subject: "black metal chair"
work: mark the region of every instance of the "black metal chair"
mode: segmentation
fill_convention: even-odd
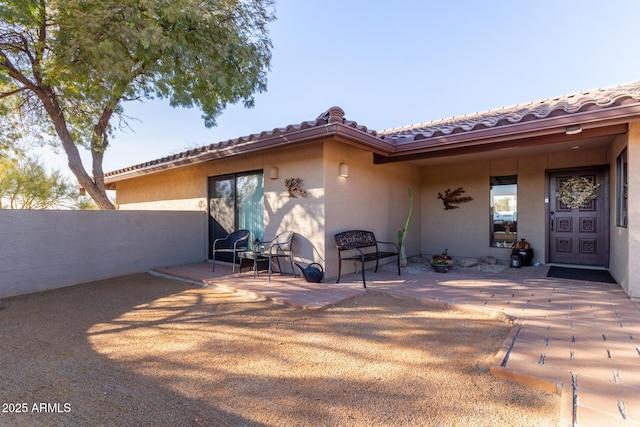
[[[245,229],[240,230],[237,230],[231,233],[227,237],[216,239],[213,243],[213,271],[215,271],[215,262],[216,252],[233,253],[232,270],[235,274],[236,257],[238,252],[248,251],[250,231]]]
[[[270,243],[266,254],[269,258],[268,275],[268,280],[270,281],[272,270],[272,262],[274,258],[278,265],[278,271],[282,274],[279,258],[289,258],[291,269],[295,277],[297,276],[293,266],[293,258],[292,245],[294,234],[292,231],[286,231],[276,236]]]

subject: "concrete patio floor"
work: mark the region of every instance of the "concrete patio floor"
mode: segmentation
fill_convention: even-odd
[[[265,272],[254,279],[251,271],[232,273],[230,265],[216,263],[216,273],[212,272],[209,262],[156,269],[151,273],[193,282],[200,285],[217,287],[308,310],[316,310],[368,291],[385,293],[394,297],[414,299],[428,305],[437,305],[467,311],[481,311],[487,315],[513,323],[512,331],[495,358],[491,371],[494,375],[561,395],[561,415],[563,426],[640,426],[640,302],[631,300],[617,284],[546,278],[548,266],[507,269],[499,273],[488,273],[472,270],[455,269],[445,274],[431,272],[399,275],[391,273],[367,271],[367,289],[363,289],[359,274],[343,276],[342,282],[307,283],[300,277],[274,275],[269,283]]]

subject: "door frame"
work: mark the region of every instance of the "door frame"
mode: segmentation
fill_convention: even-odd
[[[551,216],[550,212],[555,208],[555,202],[551,193],[551,176],[559,173],[576,174],[587,172],[593,172],[602,173],[603,178],[601,187],[603,192],[603,212],[599,213],[598,218],[601,218],[604,225],[603,242],[604,261],[602,265],[571,263],[564,264],[579,266],[601,267],[608,268],[610,261],[610,230],[611,226],[610,219],[611,214],[610,197],[610,165],[606,164],[600,165],[552,169],[545,170],[545,211],[545,235],[546,245],[545,263],[549,265],[551,256]]]

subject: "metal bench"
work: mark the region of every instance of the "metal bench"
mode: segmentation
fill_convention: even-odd
[[[375,273],[377,272],[380,259],[396,256],[397,262],[398,274],[401,274],[400,266],[399,247],[396,243],[377,241],[373,232],[361,230],[349,230],[334,235],[338,250],[339,266],[338,277],[336,283],[339,283],[341,275],[341,266],[343,260],[350,260],[361,263],[363,285],[366,289],[365,270],[365,263],[371,261],[376,261]],[[384,245],[387,250],[382,252],[378,245]]]

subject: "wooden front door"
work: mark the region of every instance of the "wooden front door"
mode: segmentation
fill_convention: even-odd
[[[608,267],[609,259],[609,209],[608,186],[608,171],[606,167],[585,169],[572,169],[549,172],[549,192],[550,196],[549,223],[549,263],[557,263],[587,265]],[[599,185],[595,193],[597,199],[586,202],[579,207],[573,207],[562,202],[558,197],[558,193],[565,190],[573,189],[573,200],[579,201],[583,192],[576,191],[582,184],[575,184],[581,182]]]

